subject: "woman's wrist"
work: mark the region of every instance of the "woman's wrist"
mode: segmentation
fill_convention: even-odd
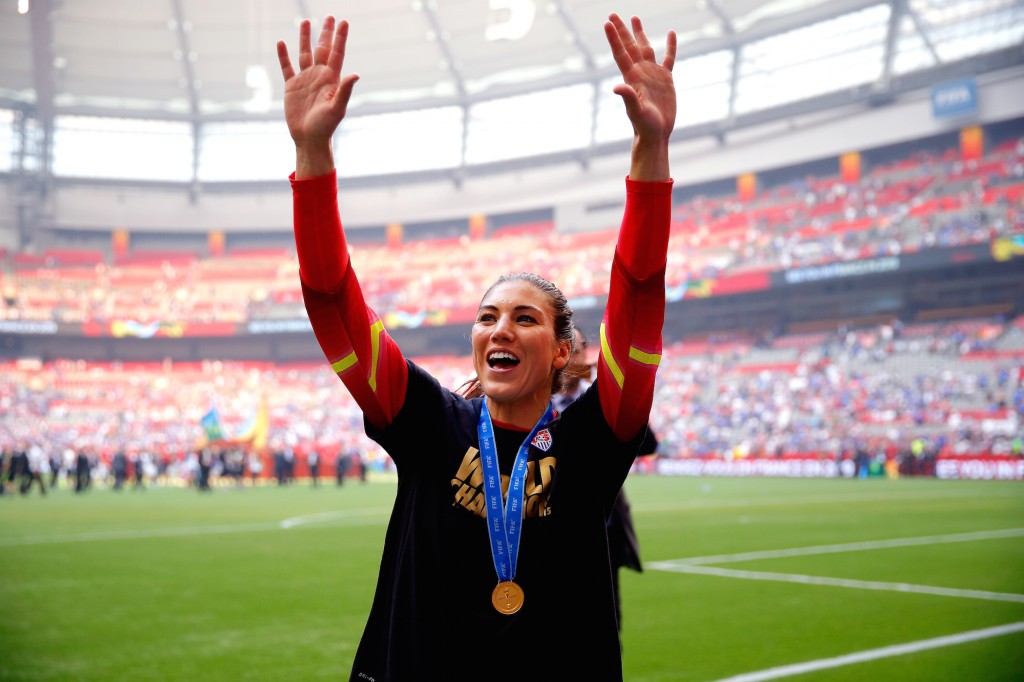
[[[335,168],[332,148],[329,144],[311,149],[296,146],[296,163],[295,178],[299,180],[322,176],[332,172]]]
[[[666,181],[671,178],[668,151],[668,138],[646,139],[636,135],[633,140],[630,173],[630,178],[637,181]]]

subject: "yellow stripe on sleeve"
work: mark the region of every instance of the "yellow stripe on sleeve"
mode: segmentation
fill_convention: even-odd
[[[629,356],[632,359],[644,364],[653,365],[660,365],[661,355],[648,353],[639,350],[634,347],[630,347]]]
[[[340,360],[331,364],[332,368],[336,373],[340,374],[350,368],[357,362],[357,357],[354,351]]]
[[[371,371],[369,380],[369,384],[372,390],[376,393],[377,385],[377,373],[380,350],[380,337],[384,330],[384,326],[383,321],[378,319],[371,327],[371,347],[372,351],[371,362]]]
[[[624,376],[612,353],[607,339],[605,325],[602,323],[600,327],[600,333],[601,353],[605,360],[607,366],[615,379],[618,386],[621,390],[623,386]]]

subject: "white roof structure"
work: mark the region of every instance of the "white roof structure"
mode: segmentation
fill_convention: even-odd
[[[1024,67],[1024,0],[638,0],[628,3],[605,0],[214,0],[3,0],[0,4],[0,176],[78,182],[166,182],[194,188],[212,183],[278,183],[293,158],[281,113],[282,85],[274,43],[283,38],[295,54],[299,19],[311,17],[316,28],[329,12],[352,24],[345,70],[361,74],[341,135],[356,162],[338,171],[367,187],[394,184],[395,179],[440,178],[457,183],[481,173],[514,171],[569,161],[585,166],[625,147],[631,132],[611,88],[618,79],[601,26],[612,11],[639,15],[657,48],[670,28],[678,33],[680,46],[675,72],[681,105],[674,141],[723,136],[759,125],[853,105],[869,110],[946,80]]]

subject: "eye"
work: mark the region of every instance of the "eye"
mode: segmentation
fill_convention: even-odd
[[[496,319],[494,314],[490,312],[482,312],[478,314],[477,321],[479,323],[493,322]]]

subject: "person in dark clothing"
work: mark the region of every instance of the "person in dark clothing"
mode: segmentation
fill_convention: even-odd
[[[91,464],[88,455],[85,451],[79,451],[75,459],[75,493],[83,493],[89,488],[91,481]]]
[[[344,484],[344,480],[348,472],[352,465],[352,455],[344,447],[338,454],[335,460],[335,465],[336,485],[340,487]]]
[[[210,446],[203,446],[198,453],[198,483],[197,487],[200,492],[211,492],[210,477],[214,459],[217,455]]]
[[[115,454],[112,461],[112,467],[114,478],[113,490],[119,491],[122,490],[128,476],[128,460],[123,450],[118,450]]]
[[[11,481],[8,477],[11,472],[11,460],[13,456],[13,452],[9,447],[0,448],[0,495],[7,494],[7,488]]]
[[[351,260],[338,209],[338,181],[332,142],[359,76],[342,75],[349,25],[328,15],[314,47],[309,20],[300,23],[297,71],[282,40],[277,50],[285,83],[284,114],[297,154],[292,178],[294,227],[304,305],[325,358],[362,410],[365,433],[383,447],[395,464],[399,481],[370,613],[353,661],[349,680],[383,682],[468,676],[489,680],[622,680],[622,664],[606,526],[614,500],[639,451],[651,409],[665,313],[665,274],[672,202],[668,144],[677,113],[673,74],[676,34],[669,31],[665,55],[659,60],[637,17],[628,24],[613,13],[603,29],[624,82],[615,86],[634,132],[623,219],[613,257],[597,377],[586,393],[557,415],[551,404],[571,355],[573,320],[568,301],[554,284],[530,272],[503,275],[483,294],[470,335],[474,369],[483,397],[468,399],[446,388],[402,352],[364,296]]]
[[[632,518],[630,505],[624,487],[616,497],[608,518],[607,528],[610,560],[612,565],[616,615],[620,631],[622,626],[622,613],[619,580],[620,569],[625,568],[642,573],[639,543]],[[575,332],[575,345],[562,392],[553,398],[553,404],[561,411],[582,395],[590,385],[596,374],[598,358],[597,349],[591,346],[586,336],[577,328]],[[658,441],[649,423],[638,456],[654,455],[658,446]]]
[[[319,487],[319,478],[320,456],[319,452],[315,447],[309,450],[306,456],[307,465],[311,481],[311,487]]]

